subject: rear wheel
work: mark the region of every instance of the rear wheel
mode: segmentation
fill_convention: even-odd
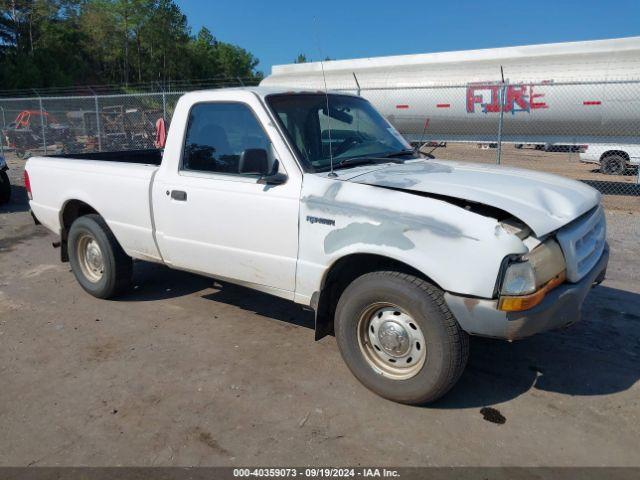
[[[626,159],[620,155],[610,155],[601,159],[601,169],[602,173],[610,175],[621,175],[625,173],[626,167]]]
[[[443,292],[433,285],[417,277],[397,272],[386,271],[366,274],[353,281],[343,293],[337,305],[335,319],[335,333],[342,356],[352,372],[367,388],[388,399],[409,404],[423,404],[432,402],[443,396],[457,381],[465,368],[468,355],[468,336],[460,327],[444,302]]]
[[[132,273],[132,259],[124,252],[103,218],[95,214],[80,217],[74,221],[70,229],[68,238],[69,258],[73,273],[84,290],[98,298],[111,298],[123,292],[130,284]]]
[[[9,178],[5,171],[0,171],[0,205],[10,202],[11,192],[11,186]]]

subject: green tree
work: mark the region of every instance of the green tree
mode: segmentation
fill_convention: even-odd
[[[218,42],[216,46],[216,51],[220,69],[221,76],[233,78],[237,77],[244,78],[248,78],[252,77],[255,68],[259,62],[253,55],[242,48],[228,43]]]
[[[76,46],[79,41],[78,16],[80,1],[62,0],[53,1],[41,0],[3,0],[0,4],[0,36],[2,43],[0,50],[0,88],[37,87],[69,84],[74,77],[81,77],[85,70],[84,62]]]
[[[250,52],[238,46],[220,41],[205,27],[192,37],[186,17],[173,0],[0,0],[0,89],[20,88],[157,81],[161,82],[220,77],[261,78],[261,72],[255,71],[258,61]]]
[[[217,49],[218,43],[214,36],[206,27],[202,27],[195,38],[190,44],[190,48],[192,71],[193,78],[212,78],[220,75],[221,70],[219,62]]]
[[[119,19],[109,0],[97,0],[87,3],[82,9],[80,26],[82,37],[82,43],[80,47],[84,54],[91,73],[85,81],[92,83],[107,83],[124,81],[124,74],[120,58],[121,52],[119,40],[121,36],[119,32]]]

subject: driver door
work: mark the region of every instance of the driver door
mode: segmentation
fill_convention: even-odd
[[[259,175],[240,173],[239,160],[244,150],[260,148],[267,151],[270,165],[277,159],[282,158],[249,104],[238,102],[204,102],[194,104],[189,112],[182,156],[177,172],[160,173],[154,182],[153,199],[158,244],[166,263],[177,268],[189,270],[269,289],[281,296],[293,298],[298,245],[298,220],[300,180],[292,175],[283,185],[266,185],[258,183]],[[280,161],[279,171],[286,174],[284,162]]]

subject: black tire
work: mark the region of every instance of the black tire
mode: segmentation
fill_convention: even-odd
[[[125,253],[102,217],[96,214],[92,214],[78,217],[73,223],[69,231],[68,244],[69,258],[73,273],[83,289],[95,297],[105,299],[114,297],[124,292],[130,285],[132,276],[133,264],[132,259]],[[102,260],[103,268],[101,276],[98,281],[92,281],[83,271],[78,245],[82,238],[91,237],[97,244],[102,254]]]
[[[11,195],[11,186],[9,178],[5,171],[0,171],[0,205],[6,204],[10,201]]]
[[[408,404],[424,404],[433,402],[447,393],[459,379],[466,365],[469,349],[467,333],[462,330],[444,302],[443,293],[439,288],[417,277],[399,272],[382,271],[365,274],[353,281],[345,290],[338,302],[334,321],[335,332],[338,345],[344,360],[351,371],[367,388],[387,399]],[[426,357],[422,366],[411,378],[403,379],[390,378],[374,369],[360,345],[359,320],[368,309],[381,302],[396,305],[418,324],[426,344]]]
[[[625,172],[627,163],[625,158],[620,155],[615,154],[613,155],[609,155],[601,159],[601,169],[602,173],[609,175],[623,175]]]
[[[521,149],[523,148],[523,144],[515,144],[515,148],[517,149]]]

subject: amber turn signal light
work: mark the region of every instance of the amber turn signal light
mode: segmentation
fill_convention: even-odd
[[[564,282],[566,278],[565,272],[563,271],[535,292],[531,294],[522,296],[501,296],[498,305],[499,310],[506,311],[522,311],[532,308],[542,302],[547,293],[555,288]]]

